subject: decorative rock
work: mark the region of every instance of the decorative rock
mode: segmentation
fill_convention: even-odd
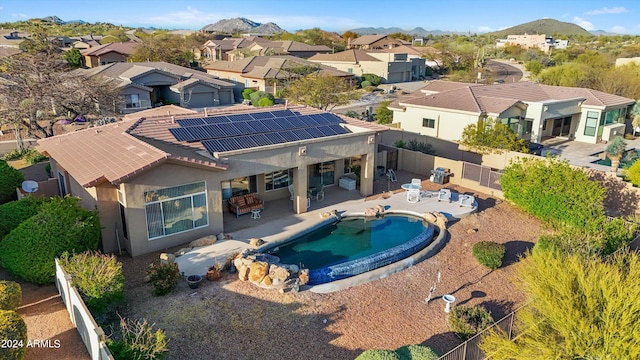
[[[233,239],[232,235],[227,233],[223,234],[223,236],[225,240],[229,240]]]
[[[149,275],[146,275],[143,280],[146,284],[147,283],[151,281],[151,279]]]
[[[175,261],[176,256],[173,254],[165,253],[161,253],[160,256],[160,262],[164,264],[176,262]]]
[[[268,273],[268,264],[269,263],[256,261],[251,264],[249,275],[249,281],[250,281],[257,284],[261,283],[261,282]]]
[[[238,269],[238,274],[239,280],[243,281],[247,281],[249,280],[250,268],[248,267],[243,266],[239,268]]]
[[[365,218],[366,217],[375,217],[377,214],[376,210],[373,208],[366,208],[364,211]]]
[[[225,239],[225,235],[224,233],[220,233],[216,236],[217,238],[217,240],[223,240]]]
[[[259,238],[251,238],[249,241],[250,245],[254,247],[258,247],[264,244],[264,240],[263,240]]]
[[[193,241],[188,245],[193,248],[195,247],[199,247],[211,245],[215,243],[218,239],[214,236],[208,236]]]
[[[321,218],[324,219],[326,219],[332,216],[332,214],[328,212],[325,212],[321,214]]]
[[[375,208],[378,214],[383,214],[385,212],[385,208],[384,206],[379,204]]]
[[[271,265],[271,266],[269,270],[269,277],[274,280],[278,279],[284,282],[290,275],[289,271],[283,267],[275,265]]]
[[[286,267],[289,271],[291,273],[295,274],[299,272],[299,268],[298,266],[294,264],[289,264],[291,265],[286,265]]]
[[[468,229],[467,232],[467,233],[471,234],[472,233],[477,233],[478,231],[478,229],[476,228],[470,228],[472,229]]]
[[[309,271],[308,269],[305,269],[301,270],[298,276],[299,280],[299,285],[304,285],[308,283],[309,279]]]
[[[177,257],[184,255],[193,249],[191,248],[181,248],[175,253],[173,254]]]
[[[423,216],[424,220],[431,223],[435,223],[437,218],[436,219],[436,215],[433,213],[424,213]]]
[[[265,276],[262,282],[263,284],[267,286],[271,286],[272,284],[272,280],[270,276]]]

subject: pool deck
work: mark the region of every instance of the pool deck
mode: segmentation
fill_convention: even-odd
[[[220,240],[211,245],[193,249],[184,255],[176,258],[180,271],[187,275],[194,274],[204,275],[210,265],[222,261],[235,252],[250,248],[249,239],[254,238],[260,238],[267,243],[281,240],[302,232],[307,229],[317,226],[324,221],[322,214],[335,210],[343,215],[361,213],[367,208],[372,208],[382,204],[387,210],[395,211],[400,210],[419,213],[432,212],[440,212],[444,214],[451,220],[455,220],[477,211],[477,201],[474,207],[461,207],[458,198],[459,194],[451,190],[451,202],[439,201],[437,197],[423,197],[418,203],[408,203],[405,192],[398,192],[385,199],[386,194],[380,194],[373,198],[364,198],[356,191],[349,191],[336,187],[327,188],[325,201],[313,201],[309,212],[301,214],[294,214],[291,209],[291,200],[285,199],[268,202],[263,216],[259,219],[253,219],[248,215],[235,218],[225,219],[225,229],[236,226],[237,230],[229,232],[234,240]],[[339,199],[350,199],[345,201]]]

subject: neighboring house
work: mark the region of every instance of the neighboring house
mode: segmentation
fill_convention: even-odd
[[[47,40],[55,45],[60,48],[69,48],[72,44],[74,41],[73,39],[67,36],[51,36],[47,37]]]
[[[27,33],[22,32],[13,30],[11,31],[3,31],[5,32],[0,31],[0,47],[19,48],[21,43],[30,35]]]
[[[317,68],[320,74],[324,74],[349,79],[353,77],[353,74],[335,69],[335,68],[305,60],[292,56],[254,56],[235,61],[217,62],[205,66],[207,73],[222,79],[228,79],[235,83],[238,92],[245,88],[250,88],[275,94],[278,89],[283,87],[287,82],[299,77],[299,75],[289,70],[294,68],[307,67]]]
[[[508,35],[506,39],[498,39],[496,43],[496,48],[501,48],[508,44],[520,46],[525,49],[536,48],[548,54],[551,48],[563,49],[567,48],[569,40],[555,40],[551,37],[547,37],[545,34],[535,35],[525,34],[523,35]]]
[[[370,50],[390,48],[397,46],[404,45],[411,45],[411,43],[403,40],[390,37],[387,35],[364,35],[350,41],[347,45],[347,49],[351,49]]]
[[[618,67],[626,65],[633,64],[640,65],[640,57],[634,57],[632,58],[617,58],[615,62],[615,67]]]
[[[307,58],[317,54],[324,54],[333,51],[329,47],[322,45],[310,45],[294,41],[272,41],[256,36],[239,38],[229,38],[221,40],[208,40],[201,48],[193,50],[197,58],[203,58],[212,61],[230,61],[239,60],[249,55],[289,55],[301,58]]]
[[[234,103],[233,84],[216,78],[201,71],[163,62],[127,62],[125,63],[114,63],[90,69],[80,69],[75,71],[82,71],[88,76],[100,75],[119,82],[125,100],[121,112],[128,113],[142,110],[166,103],[178,104],[184,107],[194,108],[213,107],[223,105],[230,105]]]
[[[133,54],[138,45],[136,42],[117,42],[91,47],[80,52],[85,57],[85,65],[90,68],[113,63],[124,62]]]
[[[460,83],[441,81],[432,81],[420,90],[392,102],[389,107],[393,112],[393,123],[398,123],[402,129],[452,141],[459,141],[464,128],[468,125],[477,123],[481,119],[489,117],[508,125],[520,138],[536,142],[548,137],[560,137],[592,144],[609,140],[617,135],[623,135],[629,127],[627,116],[635,100],[590,89],[542,85],[527,82],[487,85]]]
[[[259,109],[241,105],[206,113],[185,113],[173,108],[163,116],[148,116],[143,113],[133,119],[39,140],[38,149],[51,158],[51,171],[58,180],[61,193],[80,197],[82,206],[88,209],[97,209],[102,227],[102,251],[113,252],[122,249],[135,256],[187,243],[198,238],[225,232],[225,221],[250,221],[250,214],[238,219],[230,211],[226,201],[233,195],[254,193],[265,202],[264,211],[283,211],[270,206],[271,201],[290,198],[289,185],[293,184],[295,196],[289,215],[307,212],[307,189],[322,185],[326,191],[348,191],[338,188],[340,178],[360,168],[359,192],[364,196],[372,194],[373,188],[377,133],[385,131],[386,127],[303,107],[276,107]],[[222,134],[233,129],[233,133]]]
[[[410,81],[415,80],[425,75],[425,59],[414,56],[410,56],[405,52],[401,53],[359,50],[352,49],[332,54],[323,54],[315,55],[307,60],[332,67],[359,76],[369,73],[377,75],[382,78],[382,83],[393,83]]]

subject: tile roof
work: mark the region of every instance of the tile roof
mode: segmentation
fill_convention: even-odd
[[[364,35],[359,37],[352,41],[351,40],[351,45],[368,45],[380,40],[388,36],[389,35]]]
[[[174,106],[164,106],[127,115],[123,121],[44,139],[38,141],[38,149],[46,153],[53,159],[84,187],[91,187],[104,182],[117,185],[147,170],[165,162],[185,163],[220,170],[228,169],[224,161],[211,157],[200,142],[178,142],[168,129],[178,127],[175,121],[184,118],[203,117],[219,115],[239,114],[266,111],[251,106],[236,105],[202,113]],[[389,129],[384,126],[338,115],[346,122],[347,126],[354,126],[364,130],[383,131]],[[287,108],[302,114],[320,113],[320,110],[301,106],[291,106]],[[281,110],[284,106],[276,106],[268,110]]]
[[[382,62],[380,60],[367,54],[366,50],[349,49],[344,51],[332,54],[317,54],[313,56],[308,59],[310,61],[330,61],[345,62],[358,63],[364,61]]]
[[[107,44],[93,47],[81,51],[81,54],[85,56],[100,56],[109,52],[114,52],[129,56],[129,55],[133,54],[135,50],[139,44],[136,42],[116,42]]]
[[[246,77],[258,78],[262,79],[269,78],[290,78],[291,74],[281,69],[291,66],[319,66],[322,72],[334,76],[343,76],[350,77],[354,75],[328,66],[319,64],[289,55],[281,55],[279,56],[254,56],[239,60],[233,61],[219,61],[205,67],[207,70],[218,71],[224,71],[241,73]]]
[[[388,106],[394,108],[402,108],[404,104],[458,110],[463,111],[493,113],[497,114],[520,102],[545,102],[575,99],[584,99],[583,106],[588,105],[600,107],[612,107],[632,104],[635,100],[590,89],[553,86],[524,82],[503,84],[483,85],[459,83],[449,83],[442,81],[434,81],[417,91],[405,97],[399,98]],[[420,95],[419,92],[434,91],[431,93]]]

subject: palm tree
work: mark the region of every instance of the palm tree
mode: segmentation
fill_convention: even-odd
[[[624,154],[627,145],[622,136],[617,136],[611,140],[604,151],[611,161],[611,171],[616,173],[619,165],[620,160]]]

